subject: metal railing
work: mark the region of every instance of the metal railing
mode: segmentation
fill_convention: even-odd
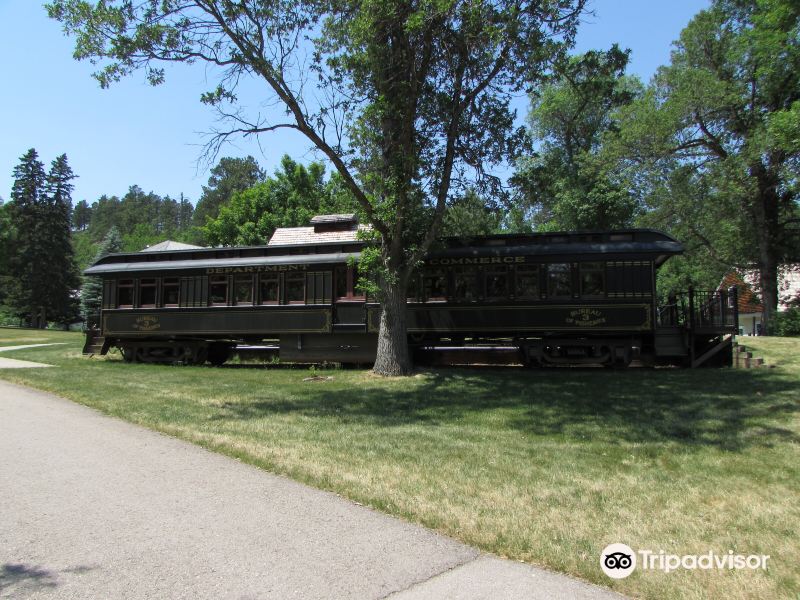
[[[680,292],[670,296],[666,305],[658,307],[657,314],[657,323],[659,327],[681,327],[691,330],[703,329],[725,331],[738,331],[738,292],[735,286],[727,290],[721,289],[713,291],[697,290],[691,287],[687,292]]]

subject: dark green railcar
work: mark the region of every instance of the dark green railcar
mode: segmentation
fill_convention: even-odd
[[[696,366],[703,363],[724,364],[730,362],[730,340],[737,327],[735,291],[687,292],[658,307],[655,292],[655,272],[670,257],[683,251],[680,243],[666,234],[650,230],[621,231],[503,235],[444,241],[430,252],[408,291],[408,341],[414,349],[500,347],[515,349],[519,360],[530,364],[582,364],[626,365],[637,358],[647,362],[668,361]],[[126,360],[221,364],[237,346],[275,347],[282,361],[371,363],[375,356],[381,306],[359,292],[356,263],[363,245],[355,236],[358,225],[351,216],[320,217],[308,227],[279,230],[268,246],[239,248],[201,248],[107,255],[84,272],[104,279],[102,309],[87,337],[86,352],[105,353],[111,347],[120,348]]]

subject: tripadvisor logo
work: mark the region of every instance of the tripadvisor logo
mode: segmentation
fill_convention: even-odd
[[[605,547],[601,554],[601,558],[600,562],[603,572],[608,576],[615,579],[622,579],[627,577],[632,573],[636,566],[636,553],[628,546],[621,543],[614,543]]]
[[[717,554],[710,550],[702,554],[685,555],[667,554],[662,550],[657,553],[649,550],[641,550],[635,551],[627,545],[620,543],[614,543],[605,547],[600,556],[600,566],[604,573],[611,578],[620,579],[628,577],[635,569],[638,563],[641,570],[658,570],[668,573],[680,569],[686,570],[735,569],[766,569],[770,555],[750,555],[736,554],[732,549],[723,554]]]

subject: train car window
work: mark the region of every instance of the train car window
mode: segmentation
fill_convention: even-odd
[[[335,288],[337,300],[348,300],[363,301],[365,297],[364,293],[358,288],[360,277],[357,267],[352,266],[346,267],[337,267],[335,271]]]
[[[491,268],[487,268],[485,272],[486,292],[487,299],[491,300],[506,299],[509,294],[509,276],[508,267],[504,266],[492,266]]]
[[[139,307],[156,307],[156,300],[157,280],[154,278],[148,278],[139,280]]]
[[[572,297],[572,280],[571,276],[570,263],[552,263],[547,266],[547,295],[551,298],[559,298]]]
[[[460,301],[473,302],[478,300],[478,275],[477,270],[473,267],[453,267],[453,273],[454,281],[453,296],[455,300]]]
[[[163,292],[163,306],[168,307],[179,306],[179,278],[164,278],[162,286]]]
[[[211,305],[220,306],[227,305],[228,291],[228,277],[223,275],[221,276],[211,276],[209,279],[209,302]]]
[[[117,307],[122,308],[133,308],[134,292],[134,282],[131,278],[126,280],[119,280],[117,287]]]
[[[236,275],[234,281],[234,304],[239,305],[251,305],[253,302],[253,275]]]
[[[533,300],[538,299],[540,294],[539,285],[539,272],[538,265],[532,265],[530,266],[517,266],[516,271],[516,297],[519,299]]]
[[[580,263],[580,283],[582,296],[605,296],[605,265],[601,262]]]
[[[260,304],[279,304],[279,276],[276,272],[275,274],[270,273],[260,275]]]
[[[305,303],[305,284],[306,276],[302,273],[289,273],[285,275],[285,300],[287,304],[300,304]]]
[[[445,301],[447,294],[447,278],[444,269],[426,269],[423,273],[423,291],[425,301]]]

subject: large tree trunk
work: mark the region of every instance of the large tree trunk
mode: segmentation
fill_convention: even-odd
[[[373,370],[378,374],[390,376],[408,375],[412,370],[412,363],[409,356],[406,326],[406,285],[401,278],[393,282],[383,281],[381,287],[381,304],[382,308],[378,338],[377,355]]]
[[[777,179],[774,173],[766,168],[759,162],[751,170],[751,175],[756,176],[758,197],[754,200],[754,208],[759,261],[759,286],[763,309],[762,318],[762,333],[769,336],[773,327],[773,319],[778,307],[778,275],[780,255],[780,246],[776,238],[779,234],[779,215],[777,189]]]
[[[759,277],[759,282],[763,309],[762,318],[762,335],[772,335],[772,331],[774,322],[774,316],[777,311],[778,301],[778,267],[777,262],[774,257],[762,255]]]

